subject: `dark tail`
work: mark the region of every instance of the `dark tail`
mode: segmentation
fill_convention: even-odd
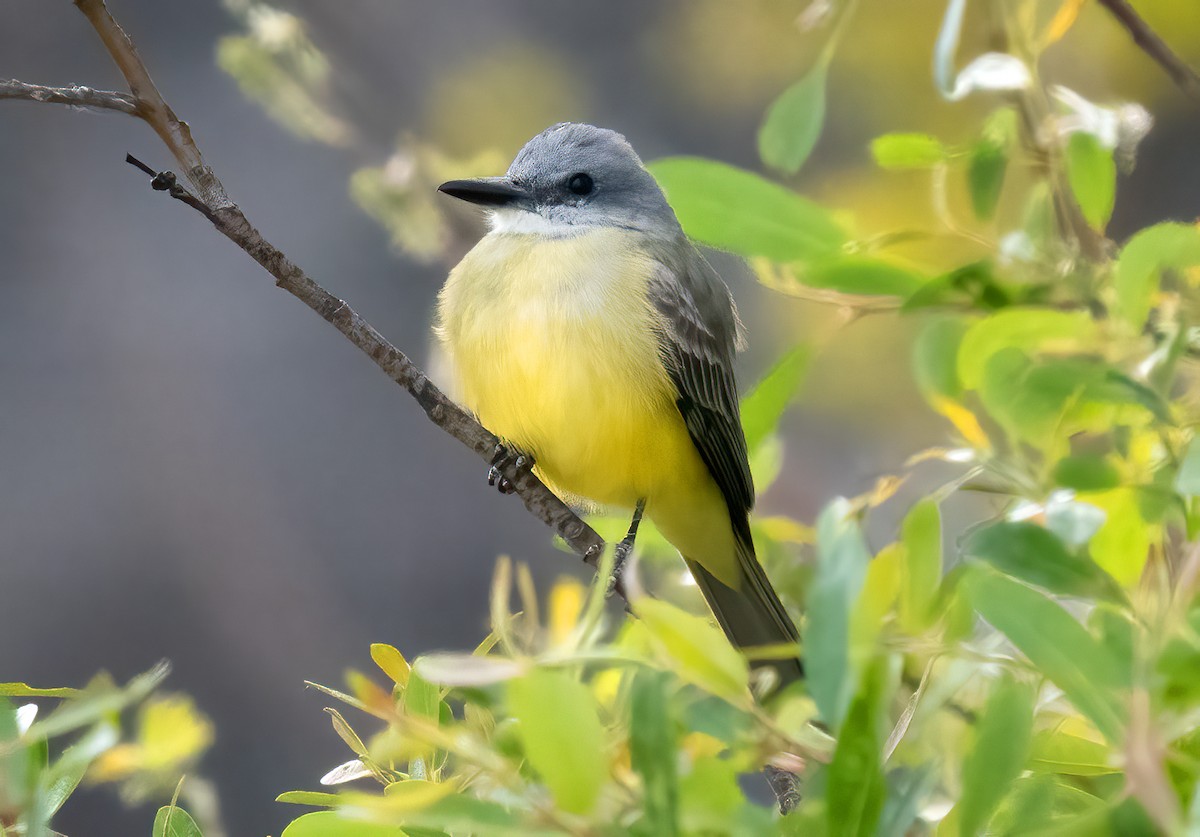
[[[731,589],[696,562],[688,559],[688,566],[721,628],[735,647],[746,648],[799,642],[799,634],[756,557],[747,525],[743,528],[735,525],[739,568],[741,575],[741,589]],[[800,658],[793,656],[779,659],[751,661],[752,668],[772,667],[777,671],[781,688],[804,677],[804,669]]]

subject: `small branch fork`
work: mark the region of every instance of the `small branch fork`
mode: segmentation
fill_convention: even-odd
[[[111,110],[140,118],[153,129],[168,148],[198,196],[182,186],[171,172],[159,173],[132,157],[127,160],[153,177],[152,186],[199,211],[223,234],[248,254],[275,278],[277,285],[300,300],[337,329],[415,399],[432,422],[488,461],[500,441],[440,390],[400,351],[342,300],[329,293],[262,236],[230,198],[214,172],[205,163],[187,124],[179,119],[158,91],[131,40],[110,14],[103,0],[72,0],[92,25],[129,86],[130,94],[81,87],[53,88],[12,80],[0,80],[0,99],[17,99]],[[528,470],[507,464],[502,470],[530,513],[546,524],[592,567],[598,570],[605,541]],[[623,587],[616,590],[624,597]]]

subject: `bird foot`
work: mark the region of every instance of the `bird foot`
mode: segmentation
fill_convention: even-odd
[[[503,494],[510,494],[516,491],[515,485],[501,472],[510,463],[519,471],[531,471],[535,463],[534,458],[501,444],[497,444],[494,449],[493,456],[487,478],[488,486],[494,486]]]
[[[634,539],[628,535],[614,546],[614,562],[607,582],[605,594],[606,598],[611,598],[620,583],[623,573],[626,568],[634,546]]]

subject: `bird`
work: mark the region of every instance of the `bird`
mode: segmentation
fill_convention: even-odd
[[[438,296],[434,329],[449,361],[459,399],[501,442],[494,465],[507,458],[533,470],[551,490],[567,501],[634,510],[629,532],[618,546],[618,573],[644,513],[682,555],[716,620],[734,647],[797,645],[798,631],[756,556],[748,519],[755,499],[733,365],[744,338],[730,290],[685,234],[662,189],[622,134],[583,123],[559,123],[528,140],[503,176],[448,181],[438,191],[487,209],[491,228],[451,271]],[[750,663],[757,668],[772,667],[783,686],[803,678],[803,662],[797,654]],[[488,480],[512,488],[494,466]]]

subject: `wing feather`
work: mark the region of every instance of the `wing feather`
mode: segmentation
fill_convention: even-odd
[[[660,337],[662,357],[678,393],[676,402],[692,440],[726,500],[735,523],[743,521],[754,502],[754,492],[740,416],[733,362],[738,343],[738,321],[728,289],[700,254],[688,244],[684,259],[661,261],[649,284],[649,296],[663,323]]]

